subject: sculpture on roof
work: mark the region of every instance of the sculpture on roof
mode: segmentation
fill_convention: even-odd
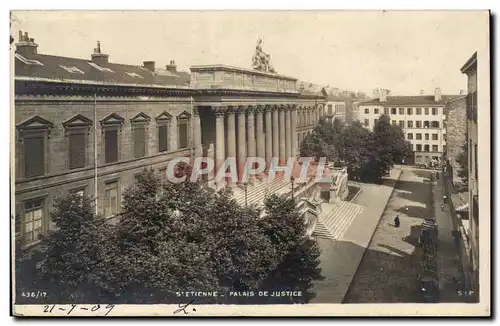
[[[262,50],[262,40],[260,37],[257,42],[256,49],[255,53],[252,59],[253,63],[253,65],[252,63],[253,69],[265,72],[274,73],[276,73],[270,62],[270,55],[266,53]]]

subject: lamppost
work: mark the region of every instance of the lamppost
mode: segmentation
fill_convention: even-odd
[[[294,176],[291,176],[291,185],[292,189],[291,196],[293,200],[294,198],[294,180],[295,180]]]
[[[248,183],[246,182],[244,182],[243,187],[244,185],[245,199],[245,207],[247,207],[247,197]]]

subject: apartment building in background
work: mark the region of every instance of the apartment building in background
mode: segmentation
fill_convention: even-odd
[[[368,129],[372,130],[381,115],[385,114],[390,117],[391,124],[400,126],[403,130],[406,138],[411,144],[414,155],[413,160],[415,164],[427,164],[433,161],[438,162],[442,162],[444,158],[443,153],[447,151],[446,116],[446,104],[451,100],[461,95],[441,95],[441,88],[436,88],[433,95],[405,96],[389,96],[391,90],[383,89],[379,89],[375,90],[373,95],[378,97],[358,104],[358,120]]]

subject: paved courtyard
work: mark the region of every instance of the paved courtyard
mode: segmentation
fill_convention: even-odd
[[[420,226],[424,218],[434,215],[433,208],[432,185],[429,181],[431,171],[421,170],[405,167],[385,209],[371,241],[357,270],[350,286],[344,299],[344,303],[418,302],[418,283],[417,278],[420,271],[420,254],[419,249],[416,245],[420,231]],[[396,215],[400,216],[401,224],[399,228],[394,227],[394,219]]]

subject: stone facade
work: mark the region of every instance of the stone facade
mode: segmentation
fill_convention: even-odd
[[[458,182],[460,179],[457,174],[460,169],[460,166],[457,162],[457,157],[462,151],[462,146],[467,143],[466,136],[466,131],[467,127],[466,122],[466,97],[464,96],[449,101],[446,105],[446,143],[447,145],[445,155],[447,162],[451,168],[453,176],[453,182]]]

